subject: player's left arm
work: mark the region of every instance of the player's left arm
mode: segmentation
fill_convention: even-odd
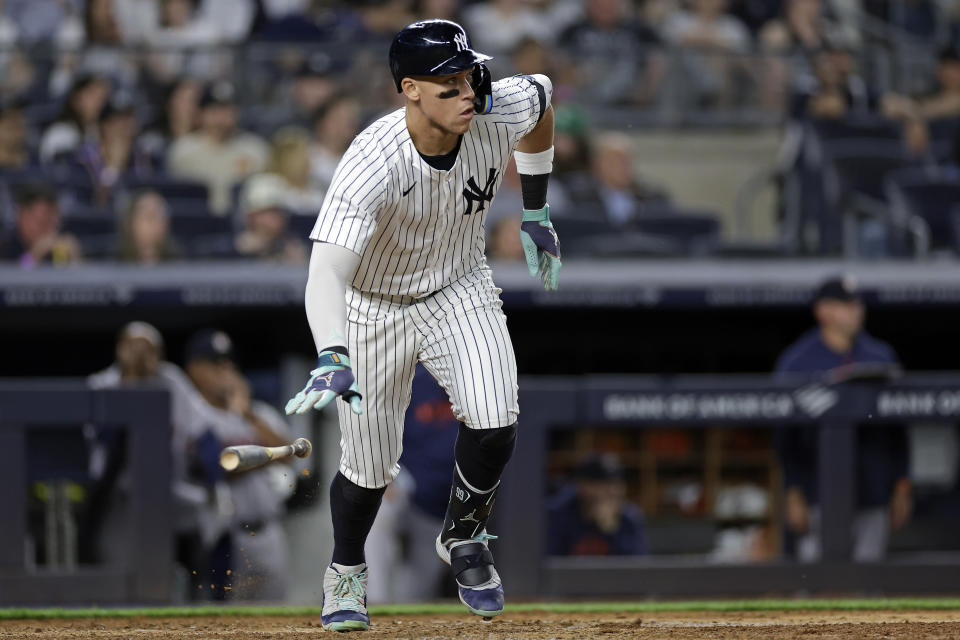
[[[535,277],[539,276],[547,290],[556,290],[561,263],[559,241],[549,217],[549,206],[546,199],[549,176],[552,170],[553,157],[554,119],[553,107],[549,102],[552,86],[548,77],[537,74],[529,78],[536,86],[541,99],[537,125],[520,139],[514,156],[521,182],[523,205],[523,216],[521,226],[521,241],[530,274]]]

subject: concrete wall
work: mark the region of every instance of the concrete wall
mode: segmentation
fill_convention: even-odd
[[[636,171],[648,182],[662,186],[671,194],[674,201],[680,205],[714,210],[722,216],[725,236],[735,238],[735,201],[738,190],[756,172],[774,164],[781,139],[780,129],[766,129],[739,131],[654,131],[633,134],[636,151]],[[772,239],[776,230],[775,192],[768,188],[756,202],[749,220],[750,239]]]

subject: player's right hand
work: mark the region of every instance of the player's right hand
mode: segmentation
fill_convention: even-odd
[[[358,415],[362,413],[362,398],[353,374],[348,356],[331,351],[325,350],[319,354],[316,368],[311,371],[311,377],[303,389],[285,404],[286,415],[307,413],[311,408],[321,410],[337,396],[348,402],[353,412]]]

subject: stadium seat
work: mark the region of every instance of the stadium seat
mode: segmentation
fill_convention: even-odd
[[[718,243],[721,224],[715,215],[705,212],[667,208],[659,208],[654,212],[645,212],[630,223],[629,227],[633,230],[672,243],[683,255],[705,255],[711,253]]]
[[[835,140],[852,140],[850,139],[901,141],[902,132],[900,124],[886,119],[870,117],[856,117],[843,119],[824,119],[810,120],[809,125],[810,133],[823,142],[828,143]]]
[[[935,161],[940,164],[956,162],[955,153],[956,140],[960,129],[960,118],[943,118],[929,121],[928,125],[931,144],[930,153]]]
[[[960,178],[914,169],[890,173],[884,182],[884,190],[893,214],[906,225],[920,225],[927,239],[927,246],[921,249],[922,254],[925,250],[941,251],[946,250],[958,253],[958,243],[955,214],[960,204]]]
[[[306,215],[294,214],[289,216],[288,221],[288,227],[291,234],[304,239],[308,238],[315,225],[316,219],[316,215]]]
[[[910,166],[913,162],[899,146],[891,146],[885,141],[857,140],[848,139],[832,141],[824,159],[829,201],[834,204],[845,197],[854,194],[880,200],[884,198],[883,183],[887,174]],[[832,194],[830,188],[835,189]]]
[[[233,237],[234,233],[233,220],[228,217],[219,217],[211,215],[205,210],[189,212],[182,209],[180,212],[170,217],[171,233],[184,248],[187,257],[208,258],[225,258],[234,256],[233,245]]]
[[[864,220],[868,219],[888,231],[900,223],[892,216],[887,206],[883,185],[887,174],[912,166],[914,162],[898,144],[891,145],[889,141],[875,140],[846,139],[831,141],[824,157],[823,174],[824,203],[819,218],[822,246],[841,249],[845,256],[851,257],[862,254],[861,240]]]
[[[91,207],[78,207],[72,209],[63,216],[61,228],[65,232],[76,236],[81,245],[84,257],[90,259],[101,259],[113,257],[117,247],[117,235],[115,218],[110,210]]]
[[[594,239],[601,237],[609,237],[617,234],[617,231],[602,218],[598,217],[558,217],[552,221],[560,239],[561,256],[587,257],[602,253],[602,249]]]
[[[124,180],[123,185],[126,190],[135,192],[145,190],[152,190],[157,192],[169,201],[174,200],[180,200],[207,203],[208,195],[208,189],[205,184],[197,182],[169,177],[161,177],[157,176],[148,178],[128,178]]]

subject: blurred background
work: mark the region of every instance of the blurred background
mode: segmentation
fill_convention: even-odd
[[[290,419],[280,412],[316,355],[302,307],[310,231],[340,156],[366,124],[401,105],[385,59],[392,35],[414,19],[441,17],[462,22],[477,50],[493,55],[492,76],[544,73],[554,82],[556,157],[548,196],[565,263],[559,292],[546,294],[527,276],[519,241],[520,185],[514,166],[488,211],[486,252],[502,293],[521,376],[521,444],[499,500],[497,558],[509,558],[504,577],[521,596],[758,593],[827,590],[944,591],[944,570],[960,553],[960,377],[955,337],[960,315],[960,2],[938,0],[0,0],[0,449],[13,454],[0,495],[0,603],[264,601],[316,604],[331,545],[326,491],[340,455],[334,411]],[[388,492],[368,547],[372,602],[438,599],[455,593],[431,547],[447,496],[456,426],[443,391],[419,370],[405,433],[404,473]],[[215,460],[224,444],[285,442],[303,434],[315,442],[312,458],[228,478]],[[876,568],[852,576],[850,562]]]

